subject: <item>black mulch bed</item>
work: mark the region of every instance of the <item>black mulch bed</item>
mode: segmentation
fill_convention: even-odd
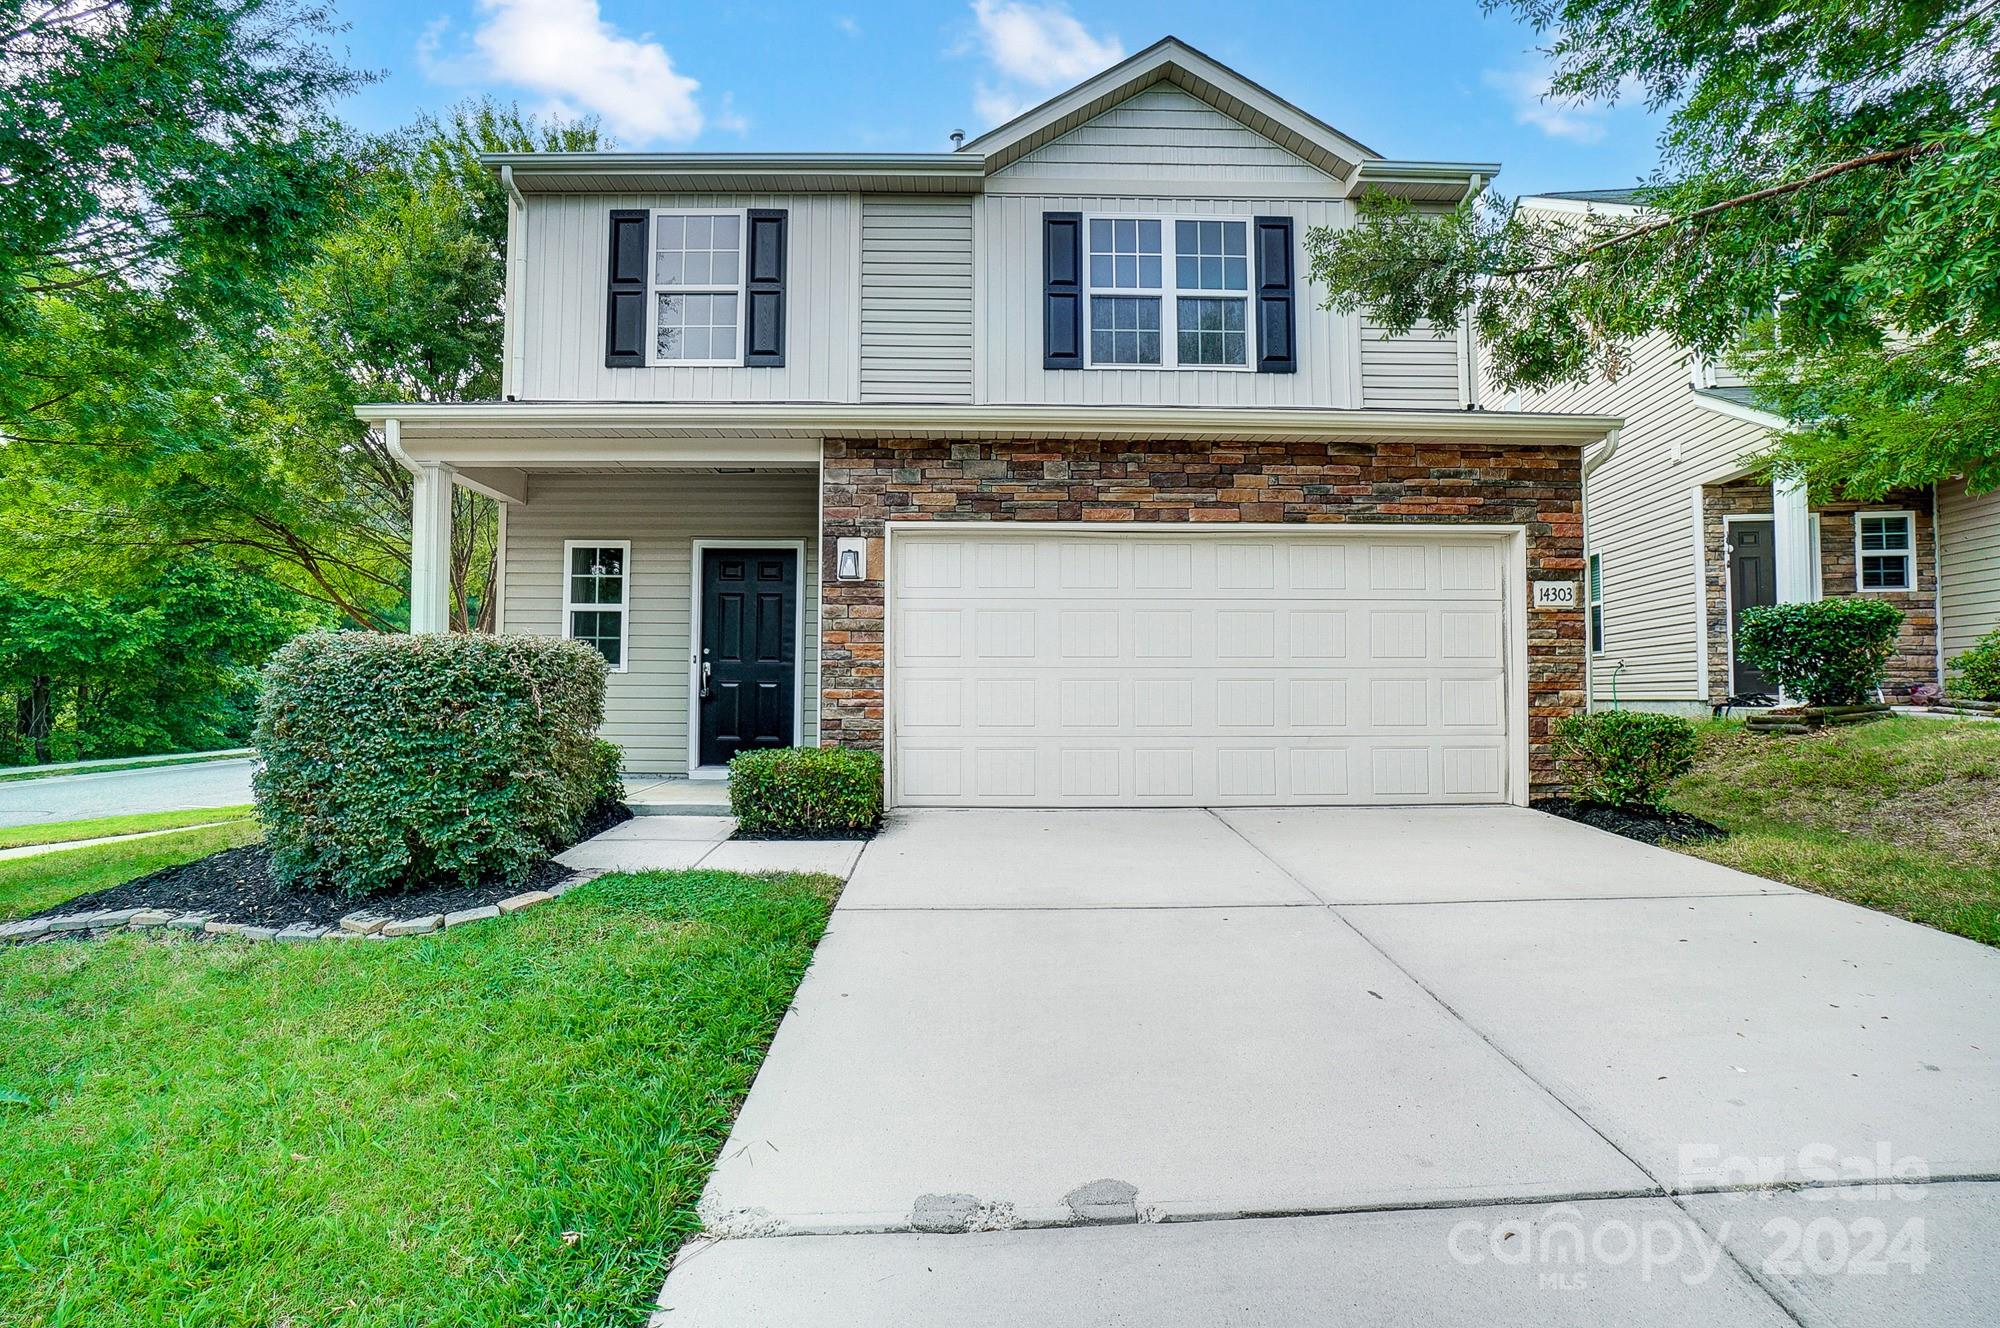
[[[155,908],[213,915],[216,920],[257,926],[332,925],[351,912],[370,910],[405,918],[441,914],[493,904],[522,892],[545,888],[569,878],[573,870],[550,859],[537,863],[523,880],[381,892],[357,896],[295,890],[276,881],[270,874],[270,850],[260,843],[227,850],[141,877],[93,894],[72,898],[32,916],[38,917],[133,908]],[[592,812],[578,842],[632,818],[632,813],[620,803]]]
[[[767,841],[841,841],[872,840],[879,832],[879,826],[862,829],[848,829],[813,832],[778,832],[774,831],[747,833],[739,830],[732,834],[732,838],[738,840]]]
[[[1687,813],[1659,810],[1641,805],[1616,805],[1582,802],[1559,798],[1544,798],[1531,801],[1531,808],[1650,844],[1706,842],[1727,837],[1726,829]]]

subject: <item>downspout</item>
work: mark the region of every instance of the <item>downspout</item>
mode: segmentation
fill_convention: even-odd
[[[1942,695],[1946,679],[1945,636],[1943,606],[1944,565],[1942,558],[1940,522],[1941,504],[1939,482],[1934,480],[1931,486],[1931,517],[1933,544],[1934,644],[1936,683]]]
[[[1459,338],[1462,407],[1467,410],[1482,410],[1481,389],[1478,368],[1478,348],[1472,325],[1472,310],[1470,306],[1461,314]],[[1467,187],[1459,206],[1464,207],[1482,191],[1486,182],[1482,175],[1475,174],[1469,177]]]
[[[1613,457],[1618,448],[1622,434],[1622,426],[1607,431],[1600,450],[1582,461],[1581,510],[1584,532],[1584,553],[1585,557],[1583,595],[1585,622],[1585,713],[1589,712],[1595,701],[1594,681],[1595,663],[1589,640],[1589,560],[1591,544],[1589,506],[1589,482],[1592,475]]]
[[[503,400],[514,400],[522,366],[519,296],[525,262],[525,233],[527,222],[527,205],[515,179],[512,166],[504,164],[500,168],[500,178],[508,198],[508,209],[503,294],[503,346],[501,395]]]

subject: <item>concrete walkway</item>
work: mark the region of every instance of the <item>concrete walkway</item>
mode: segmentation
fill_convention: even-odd
[[[825,874],[845,878],[850,874],[864,845],[858,840],[791,841],[733,840],[734,818],[691,815],[637,816],[556,856],[556,860],[571,868],[626,871],[703,869],[748,872],[778,871]]]
[[[1981,1325],[2000,1322],[2000,1272],[1987,1254],[2000,1226],[2000,951],[1521,809],[1408,810],[903,813],[866,850],[710,1181],[701,1209],[713,1240],[689,1247],[666,1284],[658,1325],[1424,1324]],[[1837,1190],[1832,1183],[1922,1171],[1924,1183]]]

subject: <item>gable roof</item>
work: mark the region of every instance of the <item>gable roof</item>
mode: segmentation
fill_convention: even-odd
[[[988,173],[1002,168],[1156,83],[1168,81],[1338,179],[1349,180],[1364,162],[1382,160],[1381,155],[1170,35],[1089,79],[961,146],[960,152],[984,157]]]

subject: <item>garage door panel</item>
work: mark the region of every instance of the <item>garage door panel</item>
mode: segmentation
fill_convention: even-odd
[[[928,532],[894,540],[890,687],[897,800],[916,805],[1173,805],[1504,800],[1508,745],[1501,545],[1495,539],[1388,539],[1347,536],[1147,538]]]

